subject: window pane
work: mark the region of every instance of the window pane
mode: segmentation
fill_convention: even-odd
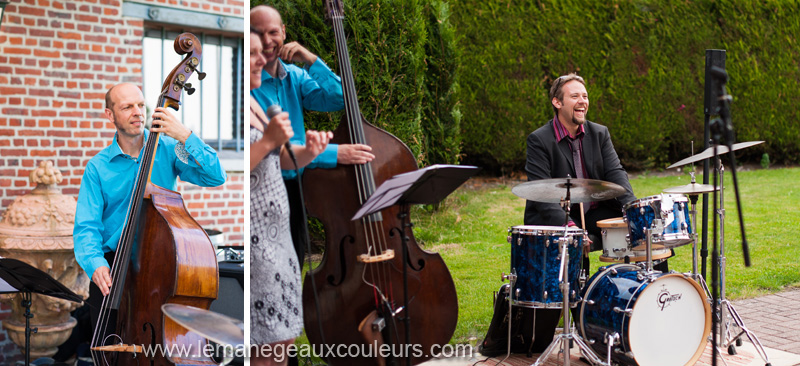
[[[241,113],[235,114],[236,93],[243,93],[235,88],[237,74],[241,73],[241,65],[236,60],[240,39],[227,37],[222,39],[218,36],[205,36],[195,33],[203,44],[201,65],[199,69],[208,74],[203,81],[198,81],[196,72],[189,80],[196,92],[191,96],[184,92],[181,98],[181,106],[179,112],[175,113],[177,118],[195,133],[214,148],[218,148],[220,139],[223,148],[235,148],[236,126],[243,126],[243,120]],[[163,41],[161,30],[150,29],[145,32],[143,63],[144,93],[150,115],[157,104],[163,81],[166,76],[186,56],[176,54],[173,48],[173,42],[179,32],[165,32]],[[241,136],[238,142],[242,145]]]

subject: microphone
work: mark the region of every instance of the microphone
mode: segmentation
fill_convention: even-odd
[[[268,119],[269,120],[270,120],[282,112],[282,108],[278,104],[274,104],[270,106],[269,106],[266,112]],[[291,149],[291,145],[290,141],[287,140],[284,145],[288,152],[293,155]]]

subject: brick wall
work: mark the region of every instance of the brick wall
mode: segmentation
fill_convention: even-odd
[[[120,82],[141,83],[143,20],[122,16],[123,2],[118,0],[12,0],[6,9],[0,30],[0,213],[18,196],[28,193],[34,186],[28,182],[28,174],[43,160],[53,160],[65,178],[60,187],[64,194],[77,197],[83,170],[89,159],[110,143],[114,133],[114,126],[103,117],[104,91]],[[226,245],[243,245],[244,208],[243,203],[244,173],[228,171],[228,181],[224,186],[216,188],[201,188],[179,182],[179,188],[191,213],[203,227],[224,231]],[[245,2],[236,0],[142,0],[133,2],[243,18]],[[3,330],[0,334],[0,364],[9,364],[19,358]],[[6,311],[0,309],[0,321]]]

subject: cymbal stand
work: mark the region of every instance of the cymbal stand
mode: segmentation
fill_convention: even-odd
[[[717,166],[717,173],[719,177],[719,208],[716,213],[719,217],[720,224],[719,229],[719,257],[718,255],[720,287],[718,312],[719,320],[719,347],[727,347],[729,355],[736,354],[734,343],[740,344],[740,339],[742,335],[746,335],[754,347],[761,358],[765,361],[767,366],[770,365],[769,359],[763,346],[756,335],[746,327],[741,317],[735,309],[732,303],[726,298],[726,265],[727,259],[725,253],[724,226],[725,217],[724,200],[724,167],[719,156],[715,158]],[[741,330],[734,336],[732,330],[733,326],[732,321]]]
[[[571,323],[570,301],[569,300],[570,287],[569,278],[569,261],[568,244],[576,239],[571,236],[567,236],[565,232],[565,236],[558,238],[560,254],[559,281],[562,292],[562,300],[563,332],[555,337],[547,349],[543,352],[532,366],[540,366],[561,343],[564,360],[563,365],[570,366],[570,345],[573,340],[576,343],[583,354],[592,364],[599,365],[608,366],[609,364],[603,362],[575,331],[575,327]],[[565,231],[569,222],[571,201],[570,190],[571,186],[568,174],[566,187],[567,193],[561,204],[565,212]]]
[[[568,277],[568,267],[569,259],[568,246],[575,238],[571,237],[562,237],[558,239],[561,256],[559,276],[560,287],[562,291],[562,307],[564,331],[556,336],[548,347],[540,356],[532,366],[540,366],[561,344],[563,355],[563,366],[570,366],[570,343],[573,341],[577,344],[584,356],[594,365],[610,365],[603,362],[575,331],[575,327],[571,323],[570,315],[571,316],[569,299],[570,285]]]
[[[690,213],[692,222],[694,225],[694,233],[692,233],[692,250],[693,254],[692,261],[692,269],[691,276],[703,289],[709,299],[713,298],[711,292],[703,276],[698,272],[698,240],[699,236],[697,232],[698,226],[696,219],[697,210],[696,209],[696,204],[699,199],[700,192],[693,194],[688,194],[691,204]],[[692,183],[695,183],[695,178],[692,172]]]

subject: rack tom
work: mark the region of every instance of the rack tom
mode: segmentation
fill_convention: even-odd
[[[689,213],[688,200],[684,195],[662,194],[643,198],[630,202],[623,207],[624,219],[628,224],[631,245],[646,245],[646,229],[652,229],[653,237],[652,243],[662,245],[667,248],[673,248],[691,243],[693,231]]]

